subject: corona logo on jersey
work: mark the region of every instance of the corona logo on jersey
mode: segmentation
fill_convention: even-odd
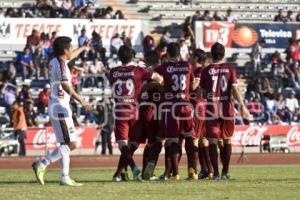
[[[239,28],[235,30],[234,29],[233,36],[233,41],[237,44],[242,47],[249,47],[253,45],[257,42],[258,38],[258,33],[254,30],[251,28],[244,26]]]

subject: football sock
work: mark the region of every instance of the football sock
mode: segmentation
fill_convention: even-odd
[[[171,143],[170,147],[171,163],[173,172],[172,175],[175,176],[179,174],[178,163],[180,151],[180,148],[178,144],[174,142],[172,143]]]
[[[209,153],[211,161],[212,166],[214,171],[214,176],[215,176],[219,175],[218,166],[218,153],[217,144],[209,144]]]
[[[125,167],[128,165],[130,166],[132,170],[134,170],[136,166],[136,165],[132,157],[132,156],[131,152],[128,146],[123,146],[121,150],[122,157],[123,155],[124,157],[125,164],[124,168]]]
[[[205,154],[205,147],[201,146],[199,146],[198,150],[199,158],[199,162],[201,166],[201,172],[208,172],[208,168],[206,163]]]
[[[194,139],[191,137],[187,137],[185,140],[185,148],[187,156],[188,162],[188,168],[193,168],[195,171],[196,174],[197,162],[197,148],[195,144],[194,143]]]
[[[53,163],[61,159],[62,157],[62,155],[60,151],[60,147],[58,147],[55,149],[49,154],[44,158],[39,161],[39,165],[44,169],[49,165],[52,163]]]
[[[213,169],[210,157],[209,150],[209,146],[204,146],[204,157],[207,168],[209,173],[213,173]]]
[[[154,143],[153,143],[149,149],[150,149],[149,152],[149,161],[151,161],[155,163],[156,164],[160,153],[162,148],[162,143],[160,142],[156,142]]]
[[[130,150],[132,157],[134,153],[138,148],[138,145],[132,145],[134,144],[130,145]]]
[[[170,146],[166,146],[165,149],[165,169],[164,176],[170,177],[169,176],[171,172],[171,165],[170,150]]]
[[[224,144],[224,149],[226,153],[225,164],[224,162],[222,173],[224,174],[228,174],[229,170],[230,161],[232,152],[232,146],[230,142],[229,144],[227,143]]]
[[[60,150],[62,157],[60,161],[61,165],[60,167],[61,173],[62,182],[63,181],[68,180],[70,178],[69,175],[70,157],[70,150],[68,146],[69,145],[62,145],[58,148],[60,148]]]
[[[145,168],[146,167],[149,160],[149,151],[150,147],[149,149],[149,144],[147,144],[144,149],[143,156],[143,161],[142,172],[143,175]]]

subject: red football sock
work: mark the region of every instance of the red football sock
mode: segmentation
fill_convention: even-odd
[[[138,146],[132,145],[130,145],[130,150],[132,157],[134,153],[138,148]]]
[[[170,147],[171,163],[173,172],[172,175],[175,176],[179,174],[178,164],[178,160],[180,151],[180,148],[178,144],[176,143],[172,143],[170,146]]]
[[[195,144],[194,143],[194,139],[191,137],[189,137],[185,139],[185,148],[187,156],[188,162],[188,168],[193,168],[195,171],[196,173],[197,163],[197,148]]]
[[[114,177],[121,176],[121,172],[123,171],[125,164],[124,160],[124,156],[120,155],[120,156],[116,172],[115,171]]]
[[[228,174],[229,170],[230,161],[232,152],[232,145],[230,144],[225,143],[224,145],[224,149],[226,153],[225,163],[224,163],[223,167],[222,174]]]
[[[182,156],[182,143],[181,141],[178,145],[179,149],[178,162],[179,164]]]
[[[217,144],[210,144],[209,147],[209,153],[211,161],[212,166],[212,168],[213,166],[214,176],[218,176],[219,175],[218,164],[218,155]]]
[[[222,147],[220,144],[219,148],[220,152],[220,159],[223,166],[225,165],[226,161],[226,153],[227,153],[223,144]]]

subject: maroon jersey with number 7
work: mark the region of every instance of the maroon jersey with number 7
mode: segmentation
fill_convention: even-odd
[[[234,103],[232,93],[232,87],[237,84],[237,77],[235,68],[226,64],[216,64],[214,63],[204,69],[201,74],[201,78],[200,85],[206,92],[207,97],[206,114],[206,118],[209,117],[221,118],[223,119],[232,118],[234,115]]]

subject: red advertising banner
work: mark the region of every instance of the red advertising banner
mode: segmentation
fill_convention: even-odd
[[[56,142],[56,137],[52,127],[48,127],[44,129],[35,128],[37,129],[31,129],[27,131],[27,138],[25,142],[28,145],[26,146],[27,150],[43,150],[45,149],[45,145],[47,142],[47,149],[49,149],[50,150],[60,145]],[[96,128],[94,127],[77,127],[76,129],[76,133],[78,138],[77,145],[78,149],[92,149],[94,148],[94,144],[96,133]]]
[[[287,140],[288,146],[300,146],[300,125],[269,125],[265,126],[236,126],[234,134],[232,138],[232,144],[237,147],[240,146],[252,145],[256,146],[260,145],[261,139],[264,135],[277,136],[286,136]],[[50,126],[49,128],[43,129],[35,128],[37,129],[31,129],[27,131],[27,138],[25,142],[27,145],[27,150],[45,150],[45,145],[47,142],[47,149],[51,150],[60,144],[57,144],[55,135],[52,128]],[[77,143],[78,149],[94,149],[95,140],[96,132],[97,131],[95,127],[77,127],[76,132],[78,139]],[[113,146],[117,147],[113,138],[112,140],[114,144]]]
[[[237,126],[236,125],[234,134],[232,138],[232,142],[233,146],[257,145],[259,145],[262,137],[264,136],[262,135],[279,136],[286,136],[287,138],[288,146],[300,146],[300,125],[293,125],[295,126],[289,125],[269,125],[267,126]]]

